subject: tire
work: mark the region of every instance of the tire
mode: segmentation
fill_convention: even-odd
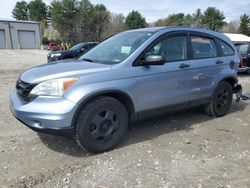
[[[233,97],[233,90],[231,84],[225,81],[221,81],[223,82],[220,82],[215,90],[210,102],[205,108],[206,113],[211,116],[216,117],[221,117],[227,114],[231,106]]]
[[[78,145],[84,149],[92,153],[101,153],[113,149],[119,142],[127,130],[128,124],[128,113],[126,109],[122,104],[122,103],[115,99],[111,97],[102,96],[104,97],[98,97],[85,104],[79,113],[76,121],[75,132],[75,139]]]

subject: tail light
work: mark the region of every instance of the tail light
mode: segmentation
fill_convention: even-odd
[[[240,61],[239,68],[242,68],[243,66],[243,61],[242,57],[240,57]]]

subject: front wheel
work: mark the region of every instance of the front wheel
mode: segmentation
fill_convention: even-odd
[[[231,84],[225,81],[221,81],[215,90],[210,102],[205,108],[206,111],[208,115],[216,117],[220,117],[226,115],[230,108],[232,103],[233,95],[233,90]]]
[[[76,142],[83,148],[90,152],[95,153],[100,153],[111,149],[115,147],[121,139],[127,129],[128,125],[128,113],[125,107],[117,100],[111,97],[98,97],[85,104],[81,111],[79,113],[77,120],[76,119],[75,138]]]

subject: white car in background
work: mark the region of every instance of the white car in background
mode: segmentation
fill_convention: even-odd
[[[241,62],[239,66],[238,72],[245,72],[249,74],[250,74],[250,37],[247,36],[242,34],[238,34],[224,33],[225,35],[229,37],[232,42],[233,42],[241,57]]]

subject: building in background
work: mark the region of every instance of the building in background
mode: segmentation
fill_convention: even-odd
[[[42,38],[41,34],[40,23],[38,22],[28,21],[24,21],[4,20],[0,20],[0,49],[39,49],[41,48]]]

